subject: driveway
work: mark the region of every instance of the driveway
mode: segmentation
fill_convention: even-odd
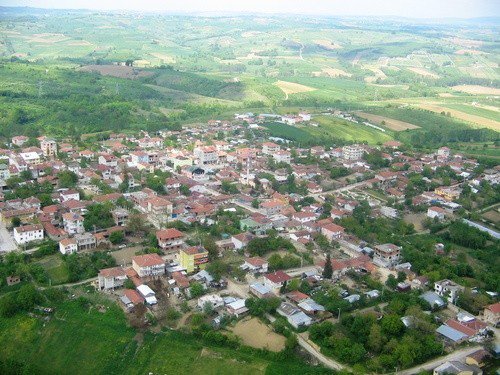
[[[13,239],[13,238],[8,231],[4,223],[0,223],[0,252],[9,252],[14,251],[18,249],[16,244]]]

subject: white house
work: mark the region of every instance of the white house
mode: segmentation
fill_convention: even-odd
[[[264,278],[264,285],[266,286],[275,292],[275,293],[279,291],[279,290],[284,284],[290,280],[291,280],[291,276],[280,270],[273,273],[267,274],[266,274]]]
[[[246,258],[244,264],[240,267],[247,270],[248,270],[253,273],[266,273],[268,270],[269,263],[265,259],[258,257],[253,257],[249,258]]]
[[[223,298],[219,295],[215,294],[210,294],[212,295],[207,295],[203,296],[198,299],[197,304],[198,308],[203,309],[204,309],[207,304],[209,304],[210,305],[212,309],[216,309],[222,306],[224,306],[224,302]]]
[[[127,276],[125,272],[122,267],[113,267],[111,268],[103,269],[99,271],[98,278],[99,290],[105,290],[117,288],[122,287],[127,279]]]
[[[291,162],[291,153],[287,151],[283,150],[282,150],[275,152],[273,155],[274,160],[278,163],[282,162],[285,163],[290,164]]]
[[[137,290],[140,294],[145,300],[147,304],[152,305],[157,304],[157,299],[155,295],[155,292],[148,286],[144,284],[142,284],[136,288]]]
[[[66,239],[62,239],[59,243],[59,251],[63,254],[72,254],[77,252],[78,251],[78,247],[76,238],[64,238]]]
[[[447,298],[448,302],[453,304],[456,300],[458,296],[458,293],[464,290],[464,287],[448,279],[444,279],[434,283],[434,291],[441,297]]]
[[[159,276],[165,274],[165,262],[156,252],[151,254],[147,254],[135,256],[132,259],[132,267],[137,273],[140,277],[151,276]]]
[[[84,219],[80,214],[74,213],[68,212],[70,213],[67,213],[63,214],[63,223],[65,231],[69,234],[80,234],[84,232],[85,230],[83,225]]]
[[[43,226],[39,224],[32,225],[27,225],[14,228],[14,238],[17,244],[22,245],[31,242],[36,241],[40,241],[44,239],[44,235]]]

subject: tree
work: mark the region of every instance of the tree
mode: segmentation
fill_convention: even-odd
[[[135,289],[135,285],[132,280],[127,278],[127,279],[124,283],[124,288],[129,289]]]
[[[131,215],[130,215],[127,221],[126,227],[126,231],[136,236],[142,236],[148,231],[147,227],[146,222],[140,214],[133,214]]]
[[[115,245],[118,244],[123,243],[125,239],[124,235],[122,231],[116,231],[112,233],[111,233],[109,237],[109,241],[113,244]]]
[[[398,282],[395,276],[391,274],[390,274],[387,279],[386,284],[389,288],[394,289],[397,287]]]
[[[191,284],[190,291],[190,295],[192,298],[196,298],[202,296],[205,292],[205,290],[202,284],[197,282],[195,282]]]
[[[326,261],[322,275],[324,279],[331,279],[333,275],[333,270],[331,262],[331,257],[329,252],[328,252],[326,257]]]
[[[11,219],[11,223],[12,227],[19,227],[21,224],[21,220],[20,218],[16,216]]]
[[[389,314],[391,315],[386,315],[382,318],[381,323],[382,330],[388,335],[393,336],[398,336],[403,331],[405,327],[399,316],[394,314]]]
[[[370,329],[370,332],[367,341],[367,347],[372,351],[375,353],[379,353],[382,349],[386,341],[386,339],[382,332],[381,327],[377,324],[373,324]]]
[[[60,188],[73,188],[77,185],[78,181],[78,177],[74,172],[67,170],[66,171],[62,171],[57,175],[58,179],[58,184]]]
[[[110,206],[106,204],[93,204],[87,207],[88,212],[85,216],[84,223],[84,227],[86,231],[91,231],[95,229],[104,229],[110,227],[114,225],[114,221],[111,213]]]
[[[16,300],[20,308],[24,310],[31,310],[40,299],[40,295],[33,284],[27,284],[22,286],[19,291],[16,297]]]

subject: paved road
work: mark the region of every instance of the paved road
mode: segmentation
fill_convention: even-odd
[[[397,372],[398,375],[411,375],[418,374],[420,371],[425,370],[429,371],[435,368],[443,363],[448,361],[461,360],[466,356],[482,348],[479,344],[476,346],[470,347],[455,351],[445,356],[441,357],[435,359],[415,367],[405,370]]]
[[[4,223],[0,223],[0,252],[9,252],[14,251],[18,249],[12,237],[8,231]]]

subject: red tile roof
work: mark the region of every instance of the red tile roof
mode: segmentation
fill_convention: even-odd
[[[133,257],[133,262],[134,262],[140,267],[148,267],[158,265],[165,264],[165,262],[158,254],[154,253],[150,254],[146,254]]]
[[[265,277],[269,280],[274,283],[281,283],[287,281],[291,279],[291,276],[280,270],[270,274],[266,274]]]

